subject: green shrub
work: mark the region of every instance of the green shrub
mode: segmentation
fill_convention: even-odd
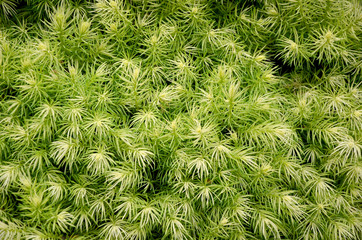
[[[321,240],[360,239],[362,232],[361,216],[362,142],[361,38],[362,8],[358,1],[350,0],[261,0],[257,1],[183,0],[108,0],[86,1],[0,0],[0,239],[110,239],[274,239]]]

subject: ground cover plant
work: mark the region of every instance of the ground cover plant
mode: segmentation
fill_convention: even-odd
[[[0,239],[58,240],[65,239],[104,239],[108,240],[135,239],[233,239],[358,240],[362,234],[361,193],[362,168],[361,159],[362,137],[361,79],[362,57],[361,50],[362,6],[358,0],[238,0],[100,0],[92,1],[74,0],[0,0]]]

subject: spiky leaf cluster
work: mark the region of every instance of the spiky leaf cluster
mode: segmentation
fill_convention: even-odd
[[[0,1],[1,25],[0,38],[0,239],[103,239],[110,240],[133,239],[326,239],[357,239],[361,236],[362,124],[360,69],[361,5],[353,0],[326,1],[219,1],[138,0],[56,1]]]

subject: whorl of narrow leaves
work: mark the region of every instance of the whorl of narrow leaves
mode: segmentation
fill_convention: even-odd
[[[361,70],[362,6],[357,0],[266,0],[250,1],[196,0],[78,0],[34,1],[0,0],[0,239],[104,239],[108,240],[189,239],[233,239],[358,240],[362,234],[361,201],[362,191],[362,109]]]

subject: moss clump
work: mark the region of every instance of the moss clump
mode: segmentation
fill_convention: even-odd
[[[361,4],[354,0],[278,1],[163,0],[33,1],[0,0],[0,239],[105,239],[110,240],[131,239],[279,239],[322,240],[358,239],[361,234],[362,127],[361,55]]]

